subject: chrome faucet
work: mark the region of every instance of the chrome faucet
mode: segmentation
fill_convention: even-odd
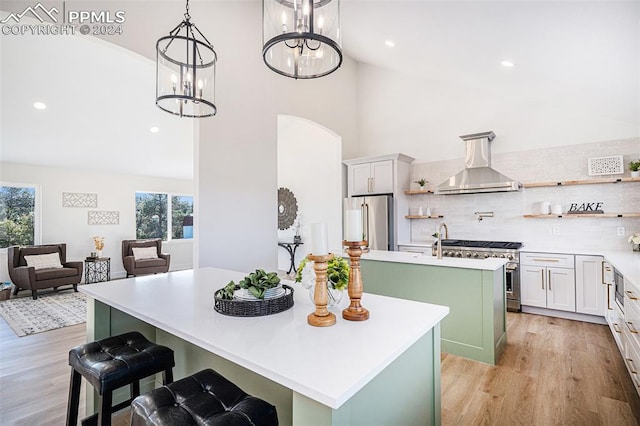
[[[438,226],[437,235],[438,235],[437,246],[437,259],[442,259],[442,239],[443,241],[442,234],[442,228],[444,228],[445,237],[443,238],[448,239],[448,229],[447,225],[443,222]]]

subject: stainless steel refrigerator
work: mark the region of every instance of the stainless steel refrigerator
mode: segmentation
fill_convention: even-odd
[[[375,250],[393,250],[394,244],[393,225],[393,197],[390,195],[378,195],[376,196],[362,196],[345,198],[343,205],[344,210],[343,219],[346,218],[346,210],[351,209],[360,209],[362,216],[363,229],[364,239],[368,241],[370,249]],[[346,223],[343,223],[344,229],[346,229]]]

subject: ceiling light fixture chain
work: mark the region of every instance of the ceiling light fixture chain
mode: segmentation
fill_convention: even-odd
[[[156,66],[156,105],[163,110],[172,114],[182,117],[207,117],[215,115],[217,111],[214,101],[215,97],[215,67],[217,60],[217,55],[211,43],[190,20],[189,1],[187,0],[185,8],[184,20],[169,32],[168,36],[161,37],[156,44],[157,57]]]

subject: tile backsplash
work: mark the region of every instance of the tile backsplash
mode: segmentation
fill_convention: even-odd
[[[573,248],[626,250],[631,249],[627,239],[633,232],[640,232],[640,218],[525,218],[524,214],[538,214],[543,201],[561,205],[563,213],[567,212],[571,203],[602,202],[605,213],[640,213],[640,183],[601,184],[532,188],[521,188],[519,192],[454,195],[436,195],[430,194],[409,196],[409,213],[416,214],[420,206],[425,211],[430,206],[433,215],[444,215],[443,219],[411,219],[411,242],[430,242],[439,223],[443,221],[449,226],[449,238],[508,241],[522,241],[525,247],[552,249]],[[522,183],[596,179],[611,177],[629,177],[628,162],[640,158],[640,138],[629,139],[523,151],[492,155],[492,168]],[[413,163],[411,173],[411,182],[423,177],[429,181],[428,188],[432,189],[464,167],[463,159],[444,161]],[[624,175],[588,176],[588,158],[623,154],[625,170]],[[478,221],[473,212],[493,212],[494,216]],[[617,236],[620,227],[624,228],[624,236]],[[417,189],[416,184],[411,183],[412,189]]]

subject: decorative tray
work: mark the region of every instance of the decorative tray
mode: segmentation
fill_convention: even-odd
[[[285,311],[291,308],[294,304],[293,297],[293,288],[283,284],[284,294],[279,296],[262,300],[245,300],[237,298],[231,299],[222,299],[220,296],[222,289],[217,290],[214,295],[214,309],[221,314],[232,316],[249,317],[262,316],[274,314]],[[236,285],[235,290],[240,290],[240,287]]]

